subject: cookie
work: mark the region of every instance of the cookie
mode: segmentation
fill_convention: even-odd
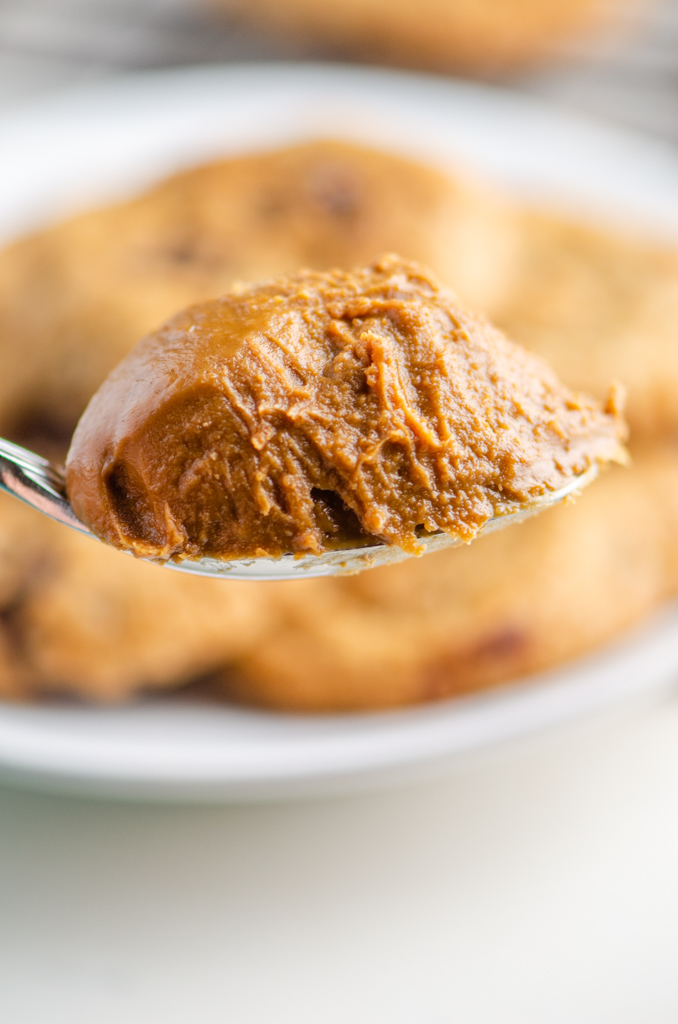
[[[543,356],[568,385],[602,397],[612,377],[620,381],[627,390],[626,412],[633,437],[660,435],[678,429],[678,249],[640,241],[632,236],[573,222],[560,217],[530,212],[523,214],[520,246],[507,303],[493,308],[493,319],[510,337]]]
[[[457,0],[422,0],[417,4],[404,0],[287,0],[228,0],[228,11],[272,34],[283,34],[309,41],[331,55],[355,57],[375,63],[387,63],[446,71],[455,70],[473,74],[496,73],[546,61],[579,37],[608,26],[626,12],[629,0]]]
[[[147,690],[173,688],[218,669],[254,644],[267,625],[267,592],[264,584],[239,584],[187,576],[134,559],[45,519],[46,528],[39,526],[38,572],[28,575],[0,611],[0,636],[14,659],[7,667],[5,689],[19,686],[35,694],[68,694],[100,702],[120,702]],[[31,509],[20,507],[26,521],[14,527],[15,543],[24,543],[42,517]],[[12,499],[0,495],[2,516]],[[2,684],[2,642],[0,638],[0,688]]]

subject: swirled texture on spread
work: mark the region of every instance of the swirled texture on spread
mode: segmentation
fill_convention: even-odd
[[[300,272],[194,306],[142,341],[106,380],[89,405],[76,430],[67,464],[68,493],[77,515],[106,541],[144,557],[246,557],[311,552],[378,539],[416,554],[422,531],[443,531],[469,542],[487,521],[558,488],[595,463],[622,459],[622,425],[614,395],[605,407],[562,386],[546,364],[506,339],[486,322],[460,308],[455,297],[423,267],[386,256],[366,268],[350,272]]]

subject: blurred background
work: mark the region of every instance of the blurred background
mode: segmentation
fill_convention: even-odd
[[[13,1024],[264,1024],[344,1024],[547,1024],[673,1024],[678,1018],[678,885],[678,702],[670,696],[522,744],[445,779],[379,793],[273,807],[142,807],[0,789],[0,1020]],[[335,0],[71,0],[0,0],[0,108],[10,110],[53,91],[126,71],[210,62],[292,60],[366,61],[489,80],[678,143],[678,0],[597,3],[593,0],[489,0],[478,5],[441,0]],[[382,33],[386,9],[392,26]]]
[[[347,3],[270,0],[0,0],[0,104],[10,104],[70,83],[91,80],[115,71],[222,61],[313,59],[367,60],[509,81],[511,85],[678,141],[678,0],[490,0],[476,4],[430,0],[421,4],[385,3],[381,0],[353,0]],[[378,21],[386,11],[403,22],[395,38],[379,38]],[[429,20],[429,27],[415,39],[410,22],[413,12]],[[443,14],[448,6],[461,12],[447,22]],[[356,26],[353,32],[341,27],[347,22]],[[365,17],[374,8],[374,25]],[[474,21],[473,7],[481,9]]]

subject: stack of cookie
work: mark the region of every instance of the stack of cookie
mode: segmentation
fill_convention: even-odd
[[[482,310],[516,340],[545,355],[568,385],[602,396],[613,377],[627,385],[634,466],[610,471],[573,506],[555,509],[517,528],[485,537],[473,545],[351,577],[257,585],[186,578],[133,560],[54,524],[7,498],[0,503],[0,693],[11,698],[65,692],[100,701],[127,699],[153,688],[173,689],[209,679],[213,694],[302,711],[385,707],[428,700],[510,681],[575,657],[614,636],[678,591],[678,449],[671,440],[678,422],[678,364],[674,355],[678,317],[678,252],[519,207],[488,191],[390,155],[341,143],[324,142],[212,164],[175,176],[132,202],[96,210],[17,242],[0,254],[0,433],[61,458],[75,422],[98,383],[136,341],[181,306],[222,293],[236,280],[250,281],[301,267],[352,267],[387,249],[428,264],[457,290],[464,303]]]

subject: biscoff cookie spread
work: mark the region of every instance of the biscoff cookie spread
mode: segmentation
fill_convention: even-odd
[[[505,338],[488,323],[459,307],[456,297],[425,268],[390,255],[354,272],[302,271],[193,306],[144,339],[115,369],[92,399],[75,432],[67,464],[68,494],[77,515],[102,539],[139,556],[161,559],[210,556],[228,559],[305,553],[380,541],[417,554],[422,534],[442,531],[469,542],[490,518],[511,512],[559,488],[594,464],[622,460],[624,428],[614,390],[605,407],[562,386],[545,363]]]

